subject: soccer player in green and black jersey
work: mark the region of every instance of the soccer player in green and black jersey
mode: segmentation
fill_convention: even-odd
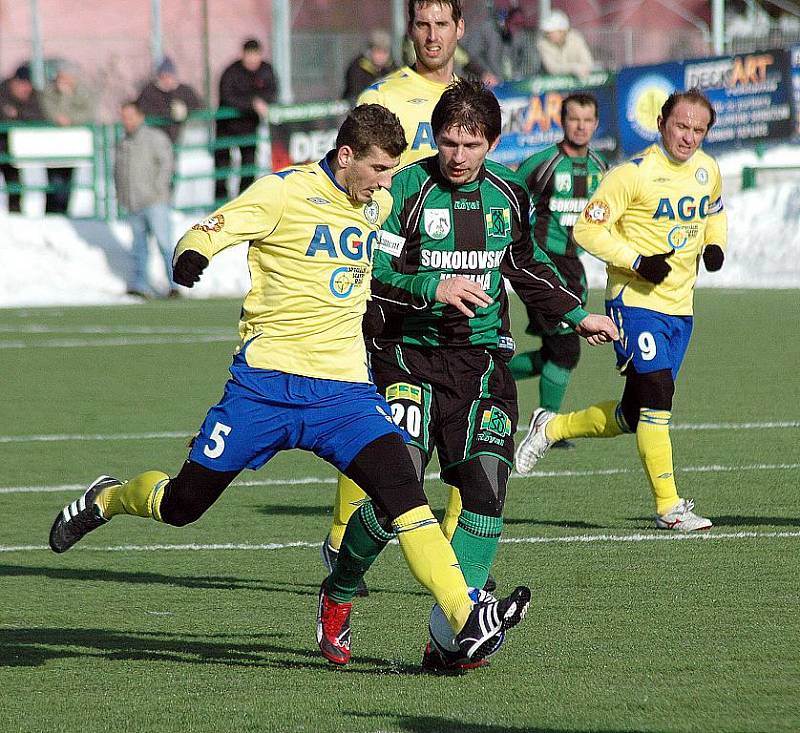
[[[500,137],[501,115],[495,95],[479,84],[462,80],[449,85],[432,112],[432,128],[439,153],[396,172],[391,190],[394,206],[379,235],[373,258],[371,321],[377,328],[367,341],[373,379],[391,407],[393,418],[408,434],[410,447],[420,478],[436,447],[443,482],[459,487],[464,505],[451,542],[468,585],[478,588],[484,586],[498,546],[507,481],[512,467],[517,414],[516,387],[507,365],[514,349],[509,330],[509,307],[502,277],[510,279],[520,297],[551,327],[564,319],[593,344],[617,339],[617,330],[608,317],[587,313],[548,265],[535,260],[530,234],[529,199],[523,180],[508,168],[485,159]],[[348,525],[334,571],[326,582],[331,598],[349,603],[362,576],[392,536],[379,506],[367,501]],[[441,669],[446,665],[429,646],[422,663],[428,668]]]
[[[598,125],[598,108],[596,98],[589,93],[574,93],[564,98],[561,108],[561,121],[565,138],[559,143],[543,150],[524,161],[517,171],[525,180],[531,195],[531,223],[534,241],[549,256],[571,290],[580,296],[582,304],[586,303],[587,292],[585,271],[579,257],[582,251],[575,242],[572,229],[607,168],[607,164],[589,145]],[[539,405],[547,410],[557,413],[564,399],[572,371],[578,364],[580,352],[580,338],[568,324],[561,324],[553,329],[543,322],[536,310],[528,308],[529,325],[527,333],[541,337],[541,349],[516,355],[510,365],[512,373],[517,380],[539,375]],[[562,440],[551,447],[573,447],[571,442]]]

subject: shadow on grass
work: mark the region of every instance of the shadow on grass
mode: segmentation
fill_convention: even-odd
[[[605,525],[600,525],[579,520],[569,520],[565,519],[559,520],[541,520],[526,518],[512,518],[504,517],[503,521],[504,525],[524,525],[547,526],[571,529],[606,529]]]
[[[580,729],[559,727],[517,726],[486,724],[482,724],[469,721],[454,720],[436,716],[408,715],[383,715],[351,711],[346,714],[358,719],[374,718],[381,726],[409,733],[579,733],[583,731],[590,731],[594,733],[623,733],[622,730],[602,730],[598,728],[588,728]],[[624,733],[643,733],[639,730],[626,729]],[[387,724],[388,719],[393,722]]]
[[[124,572],[101,569],[34,567],[0,564],[0,576],[18,577],[33,576],[44,577],[57,580],[84,581],[88,580],[150,585],[158,584],[197,589],[218,589],[231,590],[242,589],[269,592],[289,593],[302,596],[317,596],[319,589],[319,583],[303,583],[294,581],[283,584],[268,584],[256,579],[252,580],[230,576],[209,576],[195,577],[172,575],[148,572]]]
[[[384,675],[422,675],[421,668],[382,658],[360,656],[350,665],[339,669],[327,662],[318,651],[285,646],[278,643],[284,634],[199,634],[155,632],[122,632],[105,629],[37,628],[0,629],[0,667],[38,667],[53,659],[82,658],[89,660],[166,662],[234,667],[320,670],[328,669],[339,674]]]

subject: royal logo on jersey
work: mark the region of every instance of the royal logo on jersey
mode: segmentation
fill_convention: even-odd
[[[487,236],[492,237],[496,237],[503,238],[507,236],[511,228],[511,217],[510,210],[505,208],[499,208],[492,207],[486,215]]]
[[[511,434],[511,421],[509,417],[505,412],[494,406],[489,410],[485,410],[481,416],[480,431],[477,436],[478,440],[498,444],[503,444],[503,439]]]
[[[434,239],[439,240],[444,239],[451,231],[450,209],[425,209],[424,214],[424,228],[427,235]]]
[[[557,172],[554,181],[555,190],[560,193],[568,193],[572,188],[572,175],[568,172]]]
[[[604,224],[609,220],[610,214],[610,208],[608,204],[602,201],[596,201],[589,202],[583,213],[584,218],[588,223]]]
[[[378,221],[380,212],[380,208],[378,203],[374,200],[364,206],[364,215],[366,219],[370,224],[374,224]]]
[[[216,233],[221,231],[224,225],[225,220],[223,214],[217,214],[216,216],[212,216],[193,225],[190,229],[194,230],[203,231],[209,233],[213,232]]]

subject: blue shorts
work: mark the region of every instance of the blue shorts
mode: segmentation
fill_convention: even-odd
[[[234,358],[222,398],[218,404],[210,409],[189,453],[190,460],[216,471],[237,471],[247,468],[255,470],[270,460],[278,451],[298,448],[313,452],[343,472],[358,453],[371,442],[388,433],[404,434],[392,421],[390,408],[371,383],[354,383],[305,377],[272,370],[248,367],[241,351]]]
[[[618,367],[623,373],[630,364],[638,374],[650,373],[666,369],[670,370],[674,382],[676,378],[689,344],[693,326],[693,316],[674,316],[642,308],[624,306],[619,298],[606,302],[606,312],[618,327],[620,334],[620,340],[614,343]]]

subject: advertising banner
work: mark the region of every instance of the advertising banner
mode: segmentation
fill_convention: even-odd
[[[793,128],[791,96],[792,85],[789,50],[775,49],[767,51],[622,69],[617,76],[617,101],[619,113],[620,143],[625,154],[630,155],[653,143],[658,137],[656,121],[662,104],[673,91],[697,87],[711,100],[718,118],[703,146],[710,151],[738,144],[767,140],[780,140],[791,136]]]
[[[800,44],[790,47],[791,63],[791,72],[794,108],[794,119],[793,132],[795,137],[800,137]]]
[[[500,103],[503,117],[501,138],[498,147],[489,155],[493,160],[507,165],[516,166],[532,154],[561,140],[563,135],[560,119],[561,102],[570,92],[585,91],[594,95],[598,100],[599,126],[591,146],[611,158],[616,156],[617,146],[616,112],[614,102],[614,85],[612,75],[600,71],[591,75],[586,84],[581,84],[573,77],[536,77],[531,79],[503,84],[493,89]]]
[[[269,123],[272,163],[272,170],[277,171],[288,166],[319,160],[334,146],[338,128],[351,107],[347,101],[334,101],[282,106],[276,105],[270,106]]]

